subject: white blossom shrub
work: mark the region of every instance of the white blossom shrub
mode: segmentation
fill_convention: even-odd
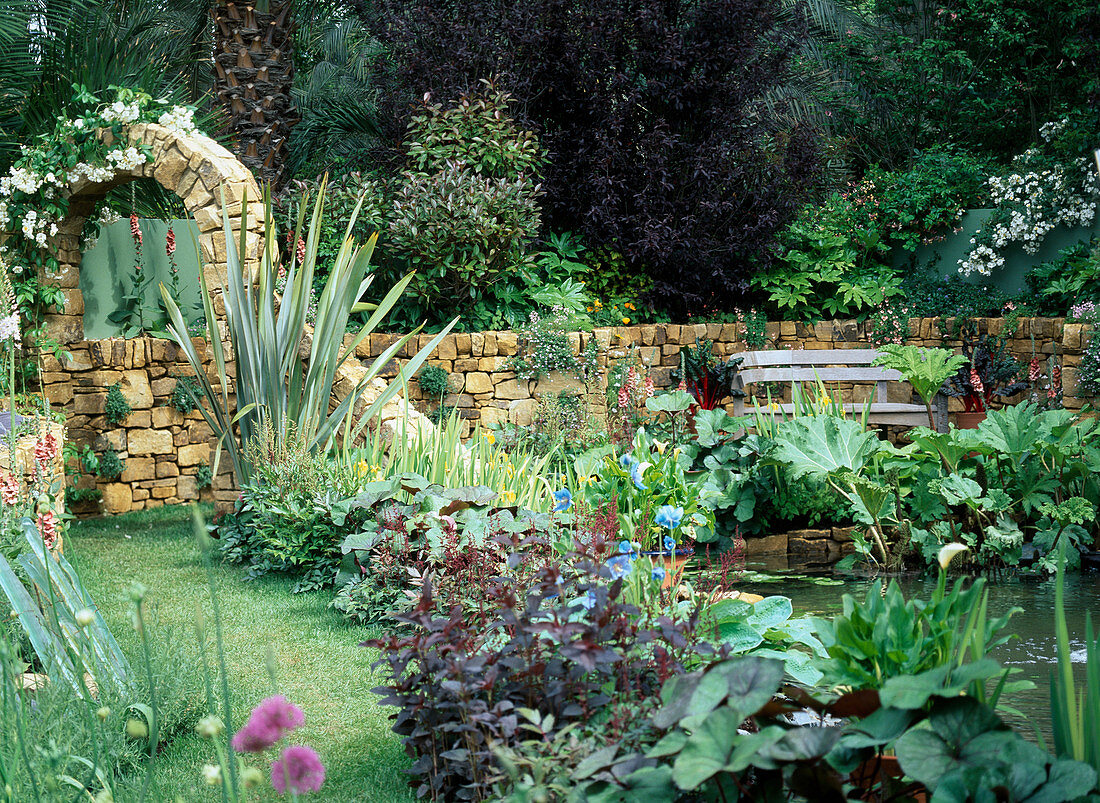
[[[959,261],[959,272],[966,275],[976,272],[987,276],[1005,264],[1004,248],[1018,242],[1026,253],[1035,254],[1049,232],[1059,226],[1079,227],[1092,225],[1100,199],[1100,175],[1091,156],[1090,141],[1082,128],[1089,128],[1067,118],[1046,124],[1040,129],[1041,145],[1029,149],[1015,158],[1007,174],[989,177],[987,182],[996,211],[971,240],[971,249],[965,258]]]

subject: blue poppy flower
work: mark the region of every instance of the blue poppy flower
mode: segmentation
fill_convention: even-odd
[[[633,466],[637,465],[638,463],[637,459],[630,454],[624,454],[619,459],[619,464],[623,469],[631,470]]]
[[[665,505],[658,509],[655,520],[658,525],[671,530],[679,526],[683,518],[684,512],[684,507],[674,507],[670,505]]]
[[[628,576],[632,570],[632,563],[629,556],[625,555],[619,555],[610,559],[607,564],[613,579],[618,579]]]
[[[594,592],[589,591],[577,601],[587,610],[591,610],[597,603],[597,598]]]
[[[676,542],[670,535],[666,535],[663,540],[664,550],[670,552],[674,550],[676,546]]]
[[[634,548],[632,544],[629,540],[624,540],[620,542],[618,548],[620,553],[628,554],[634,551]]]
[[[553,512],[562,512],[568,510],[572,504],[572,498],[569,490],[564,488],[552,494],[556,503],[553,508]]]
[[[661,567],[654,567],[652,571],[652,579],[655,581],[661,582],[665,579],[666,573],[665,569]]]
[[[631,477],[636,487],[640,490],[647,490],[647,486],[644,484],[642,476],[641,464],[635,463],[631,469]]]

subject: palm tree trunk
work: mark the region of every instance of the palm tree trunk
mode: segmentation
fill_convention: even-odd
[[[293,77],[293,42],[291,34],[291,11],[293,0],[268,0],[255,3],[215,0],[212,12],[215,24],[215,89],[218,100],[226,109],[233,150],[241,161],[252,170],[257,179],[279,190],[285,180],[284,165],[289,132],[298,118],[291,96]]]

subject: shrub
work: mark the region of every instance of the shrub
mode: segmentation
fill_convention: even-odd
[[[186,414],[199,408],[196,400],[200,397],[200,388],[193,378],[186,376],[179,376],[167,403],[167,404],[181,413]]]
[[[515,97],[521,122],[535,129],[549,156],[544,178],[546,216],[553,229],[577,231],[593,244],[621,251],[633,272],[650,274],[654,297],[679,312],[728,303],[729,295],[742,295],[756,259],[767,262],[776,230],[792,217],[818,174],[817,137],[807,129],[783,127],[769,111],[763,97],[781,82],[802,35],[799,26],[788,26],[773,0],[722,0],[626,3],[621,0],[461,0],[457,2],[385,0],[375,16],[374,33],[390,48],[395,68],[388,101],[396,111],[427,91],[452,98],[490,76]]]
[[[97,465],[96,474],[103,479],[112,480],[117,479],[125,469],[125,460],[121,459],[113,449],[108,449],[99,457]]]
[[[537,177],[542,155],[533,133],[518,129],[509,114],[509,97],[489,86],[482,95],[462,95],[452,107],[430,104],[410,120],[407,149],[410,167],[403,174],[390,211],[388,234],[393,253],[419,272],[411,287],[427,303],[447,310],[458,309],[491,292],[492,285],[504,276],[534,265],[526,247],[540,226]]]
[[[116,425],[120,424],[131,414],[133,409],[123,394],[119,383],[109,387],[104,404],[104,410],[107,420],[111,424]]]
[[[201,490],[211,487],[213,483],[213,472],[209,464],[204,461],[198,464],[195,476],[198,489]]]
[[[495,755],[503,749],[518,747],[525,737],[516,715],[536,711],[548,730],[544,738],[551,742],[575,729],[589,727],[603,739],[620,736],[624,725],[651,705],[662,682],[689,663],[712,654],[714,649],[692,637],[696,619],[664,620],[650,628],[641,623],[638,609],[626,601],[622,579],[605,586],[596,582],[611,548],[605,543],[575,542],[560,564],[539,568],[529,589],[504,577],[490,585],[489,597],[495,610],[489,622],[469,621],[457,605],[447,616],[438,616],[431,585],[426,582],[415,609],[396,618],[413,632],[367,642],[381,650],[391,678],[381,690],[383,704],[397,707],[394,730],[403,737],[419,797],[452,800],[490,800],[497,775]],[[516,565],[531,543],[514,542],[510,564]]]

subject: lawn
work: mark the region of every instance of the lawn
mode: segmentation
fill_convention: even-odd
[[[397,737],[390,732],[387,711],[379,706],[371,690],[382,678],[370,668],[377,652],[357,645],[371,633],[349,625],[328,606],[331,593],[291,594],[291,581],[281,577],[246,581],[240,568],[230,565],[215,566],[217,592],[223,618],[235,727],[239,727],[252,705],[273,692],[266,659],[269,648],[273,655],[279,691],[304,710],[307,724],[292,739],[315,747],[327,767],[326,783],[316,798],[328,801],[411,801],[403,770],[408,764]],[[197,605],[202,605],[212,635],[211,604],[206,575],[190,524],[190,508],[180,506],[76,523],[66,537],[66,556],[73,562],[124,646],[137,644],[128,615],[128,588],[135,579],[149,588],[147,602],[161,625],[158,632],[171,631],[198,660],[194,626]],[[201,780],[200,767],[215,758],[210,743],[190,731],[174,738],[158,759],[155,780],[160,789],[151,799],[170,799],[178,794],[190,800],[220,798]],[[128,650],[137,666],[137,651]],[[269,786],[266,799],[276,799]]]

